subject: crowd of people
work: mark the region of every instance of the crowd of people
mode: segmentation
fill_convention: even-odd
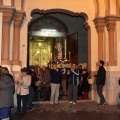
[[[69,103],[75,105],[77,102],[77,98],[79,97],[82,99],[87,99],[89,98],[89,94],[90,86],[87,79],[89,75],[89,74],[86,68],[82,69],[81,65],[72,64],[70,68],[59,68],[58,69],[57,64],[53,64],[51,69],[46,68],[46,66],[42,66],[40,69],[40,66],[31,66],[28,68],[22,68],[21,71],[20,75],[18,76],[16,80],[15,81],[13,77],[8,71],[7,67],[0,67],[0,99],[1,97],[0,104],[0,119],[3,120],[9,120],[10,115],[11,111],[11,107],[13,107],[14,106],[13,101],[13,96],[15,92],[15,87],[16,89],[17,103],[17,109],[16,114],[25,114],[27,110],[31,109],[33,104],[32,105],[33,100],[36,100],[42,97],[45,100],[49,100],[51,105],[58,104],[59,100],[60,88],[62,88],[63,95],[68,95],[68,97]],[[99,105],[102,105],[106,103],[105,99],[102,93],[102,90],[105,83],[106,72],[103,66],[104,65],[104,61],[100,60],[98,66],[99,64],[99,69],[96,75],[96,77],[97,91],[100,98],[100,102]],[[21,106],[21,102],[22,100],[22,104]]]

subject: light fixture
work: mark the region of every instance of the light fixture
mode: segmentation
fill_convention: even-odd
[[[38,31],[32,31],[31,35],[34,36],[48,37],[65,37],[65,33],[64,32],[60,32],[55,29],[42,29]]]
[[[58,30],[54,29],[42,29],[39,31],[44,32],[56,32]]]

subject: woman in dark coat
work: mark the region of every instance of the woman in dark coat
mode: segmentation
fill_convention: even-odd
[[[15,86],[14,81],[12,75],[10,75],[8,69],[5,67],[2,68],[2,73],[0,77],[0,119],[9,120],[9,119],[11,112],[11,106],[13,106],[13,95],[15,91]]]
[[[89,74],[86,69],[83,69],[82,76],[82,81],[81,86],[83,94],[82,98],[84,99],[88,99],[88,96],[89,86],[87,78],[88,78]]]

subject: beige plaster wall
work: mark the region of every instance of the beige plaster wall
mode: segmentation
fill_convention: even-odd
[[[11,6],[11,0],[3,0],[3,5],[6,6]]]
[[[103,0],[99,0],[99,15],[100,17],[104,17],[105,15],[105,1]]]
[[[21,0],[15,0],[14,4],[17,10],[21,10]]]
[[[116,13],[116,0],[110,0],[110,13],[111,15],[115,15]]]

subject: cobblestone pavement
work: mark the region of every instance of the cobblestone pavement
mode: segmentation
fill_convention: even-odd
[[[67,102],[61,102],[57,105],[50,105],[49,102],[45,103],[45,102],[38,104],[36,104],[34,108],[27,112],[24,116],[18,115],[13,114],[11,120],[81,120],[79,119],[84,120],[120,120],[120,108],[118,106],[108,105],[102,106],[98,106],[96,102],[94,102],[87,100],[89,101],[83,101],[79,102],[75,105],[72,105]]]

